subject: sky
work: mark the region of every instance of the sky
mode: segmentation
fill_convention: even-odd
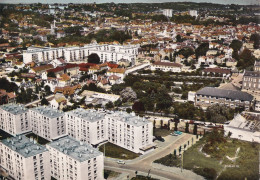
[[[22,3],[47,3],[51,4],[56,3],[94,3],[92,2],[101,3],[107,3],[111,2],[118,3],[138,3],[142,2],[143,3],[152,3],[171,2],[185,2],[183,1],[190,2],[205,2],[223,4],[231,4],[248,5],[252,5],[256,4],[260,5],[260,1],[258,0],[43,0],[45,1],[39,0],[0,0],[0,3],[11,3],[15,4]]]

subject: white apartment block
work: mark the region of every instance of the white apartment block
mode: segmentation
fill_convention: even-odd
[[[93,145],[97,145],[103,142],[108,141],[136,153],[144,153],[152,149],[153,149],[153,141],[152,143],[153,135],[153,127],[152,123],[142,118],[140,118],[132,114],[132,115],[125,112],[107,112],[91,110],[77,109],[66,113],[66,120],[67,134],[80,141],[88,143]]]
[[[67,134],[80,141],[85,142],[89,144],[96,145],[107,140],[106,132],[105,114],[104,112],[100,112],[93,110],[85,110],[80,108],[78,109],[67,112],[66,113],[65,118],[66,116],[66,124]]]
[[[125,59],[134,64],[137,56],[138,55],[138,51],[139,45],[109,45],[107,44],[103,45],[93,44],[89,44],[82,47],[62,47],[56,48],[46,47],[42,48],[30,47],[26,50],[23,53],[23,55],[24,63],[35,62],[49,62],[58,58],[59,58],[63,57],[66,62],[71,62],[82,61],[86,59],[90,54],[95,53],[99,55],[101,62],[107,62],[112,61],[117,63],[120,59]]]
[[[163,9],[163,15],[167,17],[172,17],[173,11],[172,9]]]
[[[1,106],[0,107],[0,129],[1,129],[12,135],[21,134],[27,132],[31,130],[31,128],[28,110],[23,106],[22,105],[12,104],[6,104]]]
[[[189,13],[190,16],[197,17],[198,15],[198,14],[197,10],[190,10]]]
[[[73,138],[67,136],[57,140],[46,145],[50,152],[51,176],[59,180],[103,180],[104,160],[103,154],[96,149],[89,145],[82,142],[78,141]]]
[[[38,144],[32,139],[30,139],[24,136],[17,136],[10,139],[9,138],[1,141],[0,144],[0,165],[3,170],[12,178],[18,180],[51,180],[50,171],[50,165],[49,152],[46,147]]]
[[[112,113],[111,113],[106,116],[107,126],[108,141],[126,149],[127,149],[136,153],[141,153],[143,154],[153,149],[153,127],[152,122],[148,121],[133,114],[129,114],[125,112],[114,112]]]
[[[29,110],[30,117],[31,121],[32,132],[50,141],[58,138],[65,135],[66,133],[66,124],[65,120],[64,113],[50,107],[46,106],[40,106]]]

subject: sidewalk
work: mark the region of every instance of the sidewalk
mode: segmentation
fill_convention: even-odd
[[[173,167],[165,166],[160,164],[154,163],[152,163],[152,167],[156,169],[162,170],[164,171],[173,172],[173,173],[183,177],[187,179],[196,180],[205,180],[202,176],[198,175],[192,171],[190,170],[183,169],[181,173],[181,168]]]

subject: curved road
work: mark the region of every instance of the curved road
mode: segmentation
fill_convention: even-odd
[[[112,170],[124,172],[132,172],[132,174],[136,171],[146,173],[150,170],[150,174],[162,177],[162,179],[179,180],[188,180],[184,176],[173,172],[168,171],[165,169],[158,169],[153,167],[152,164],[155,160],[165,156],[173,152],[175,150],[173,149],[178,149],[181,145],[190,139],[195,136],[189,134],[183,134],[183,135],[176,137],[176,139],[172,141],[173,136],[169,136],[165,137],[166,141],[170,141],[170,142],[167,146],[163,147],[159,147],[152,152],[146,155],[141,156],[133,160],[126,161],[124,165],[120,164],[117,163],[115,159],[106,158],[105,161],[105,167]]]

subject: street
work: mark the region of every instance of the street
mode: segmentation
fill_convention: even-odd
[[[105,168],[116,171],[121,172],[126,172],[130,174],[130,177],[134,175],[135,171],[141,172],[146,174],[147,175],[149,170],[150,170],[150,174],[153,177],[161,179],[180,180],[185,180],[190,179],[186,176],[191,177],[191,179],[204,179],[192,172],[187,170],[183,171],[185,173],[181,173],[180,168],[173,168],[175,171],[168,170],[172,168],[170,168],[169,168],[165,166],[161,166],[153,163],[155,160],[163,157],[171,153],[173,153],[174,149],[178,149],[181,145],[185,143],[193,137],[194,138],[196,136],[189,134],[183,134],[180,136],[169,136],[165,137],[165,142],[157,142],[157,144],[158,148],[157,148],[152,152],[148,154],[143,155],[133,160],[126,160],[124,165],[123,165],[116,163],[117,159],[106,158],[105,161]]]

